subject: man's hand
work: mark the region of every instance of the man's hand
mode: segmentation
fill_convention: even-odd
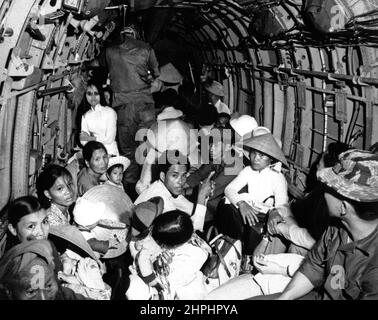
[[[280,235],[286,238],[289,234],[289,227],[290,225],[285,221],[281,221],[283,222],[278,223],[275,228],[276,234]]]
[[[80,134],[80,140],[85,141],[89,141],[96,140],[96,138],[93,133],[90,134],[84,131],[83,130]]]
[[[286,275],[286,268],[280,265],[275,262],[269,261],[263,254],[256,256],[253,257],[253,263],[255,267],[260,273],[265,274],[277,274]]]
[[[244,224],[247,224],[247,222],[249,226],[253,226],[257,223],[259,222],[258,217],[257,218],[258,211],[257,211],[245,201],[240,201],[236,204],[238,204],[239,210],[242,216]]]
[[[267,225],[268,234],[273,235],[277,234],[277,224],[281,222],[284,222],[284,220],[277,210],[276,209],[272,209],[269,213]]]
[[[211,196],[215,186],[215,184],[211,179],[215,172],[213,170],[205,180],[201,182],[199,189],[197,200],[198,205],[199,204],[206,205],[206,203],[207,199]]]

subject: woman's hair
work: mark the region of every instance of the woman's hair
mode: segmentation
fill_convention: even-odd
[[[16,227],[16,226],[21,219],[23,217],[30,214],[38,211],[42,209],[42,206],[40,202],[36,197],[32,196],[24,196],[14,200],[10,203],[9,204],[6,210],[8,217],[8,221],[12,226]]]
[[[100,97],[100,104],[104,106],[106,105],[106,103],[105,99],[101,85],[98,84],[90,80],[87,84],[85,88],[85,92],[82,100],[79,106],[78,107],[75,120],[77,130],[76,135],[76,141],[80,147],[84,147],[83,146],[80,141],[81,125],[82,118],[86,112],[90,110],[91,106],[88,102],[86,96],[86,92],[88,87],[91,86],[95,86],[97,89],[99,93]]]
[[[188,241],[191,237],[194,231],[193,224],[189,215],[183,212],[178,210],[173,210],[160,215],[155,219],[152,225],[151,235],[154,240],[161,246],[168,248],[173,248],[182,244]]]
[[[72,177],[69,171],[65,168],[59,165],[54,164],[50,164],[44,169],[38,177],[36,182],[37,194],[39,199],[41,203],[44,208],[50,208],[50,199],[45,196],[44,192],[45,190],[49,190],[54,184],[58,178],[63,176]]]
[[[189,170],[190,166],[189,160],[187,156],[183,155],[179,150],[166,150],[159,158],[157,163],[152,164],[151,168],[152,182],[159,180],[161,171],[165,174],[168,172],[169,168],[173,165],[186,165],[187,172]]]
[[[101,149],[103,149],[107,154],[107,151],[105,147],[101,142],[95,141],[88,141],[83,148],[83,152],[82,150],[84,160],[90,162],[91,159],[94,152],[95,151]]]
[[[106,105],[106,101],[104,95],[104,91],[101,85],[91,80],[89,80],[86,87],[86,92],[88,88],[94,86],[98,91],[100,98],[100,103],[103,107],[104,106]],[[84,100],[88,107],[87,112],[91,107],[86,98],[86,94],[85,93]]]

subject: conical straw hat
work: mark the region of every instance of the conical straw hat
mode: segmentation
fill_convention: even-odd
[[[169,64],[166,64],[160,68],[160,77],[159,75],[158,79],[164,82],[171,83],[179,83],[183,81],[183,77],[180,73],[174,66],[172,63],[167,63]]]
[[[262,135],[257,136],[244,140],[242,147],[245,149],[253,149],[263,153],[271,157],[280,162],[288,168],[289,166],[285,157],[281,149],[275,139],[271,133],[267,133]]]

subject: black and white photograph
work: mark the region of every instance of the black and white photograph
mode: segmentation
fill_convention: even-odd
[[[378,300],[378,0],[0,0],[0,303],[13,300],[123,300],[120,309],[128,308],[128,317],[133,319],[208,318],[237,319],[254,315],[252,310],[275,311],[273,300]]]

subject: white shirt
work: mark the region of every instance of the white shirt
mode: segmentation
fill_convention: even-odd
[[[220,113],[224,113],[231,114],[230,110],[226,104],[224,103],[219,99],[215,105],[214,105],[216,108],[219,114]]]
[[[177,196],[179,197],[173,197],[162,181],[158,180],[153,183],[145,190],[141,193],[134,203],[136,205],[143,202],[147,201],[152,198],[158,196],[163,198],[164,204],[163,213],[174,210],[180,210],[190,215],[192,220],[194,229],[202,231],[204,223],[206,211],[206,207],[200,204],[196,204],[196,208],[192,216],[192,213],[194,208],[194,204],[187,199],[182,195]]]
[[[104,183],[104,184],[113,186],[118,188],[125,192],[124,186],[121,184],[122,185],[118,184],[117,184],[112,181],[108,180],[107,179]]]
[[[257,205],[262,205],[263,201],[268,206],[273,207],[273,203],[272,198],[265,202],[270,196],[274,196],[275,203],[274,206],[277,207],[282,206],[288,203],[287,184],[285,177],[282,173],[275,171],[268,167],[260,171],[254,170],[250,166],[246,166],[237,176],[225,189],[225,193],[226,197],[231,203],[237,207],[237,203],[243,200],[249,203],[253,202]],[[248,193],[239,194],[238,192],[246,185],[248,185]]]
[[[161,152],[154,151],[156,152],[151,152],[146,155],[148,156],[144,158],[143,165],[139,180],[138,181],[135,188],[136,192],[140,195],[144,191],[151,185],[152,176],[151,172],[152,164],[155,163],[156,153],[161,156]],[[191,164],[191,168],[189,169],[189,173],[196,170],[201,166],[200,157],[197,148],[188,155],[188,159],[190,164]],[[136,153],[140,151],[146,149],[142,145],[147,143],[143,142],[137,149]],[[138,158],[137,153],[135,159],[143,159],[140,155]]]
[[[172,253],[172,259],[168,263],[169,271],[165,278],[169,284],[170,292],[167,296],[167,300],[177,299],[182,300],[200,300],[204,299],[207,293],[204,276],[200,269],[206,261],[211,250],[207,243],[194,234],[190,240],[183,244],[175,248],[167,250],[167,249],[158,248],[156,242],[148,236],[139,242],[139,246],[142,245],[140,252],[144,257],[136,259],[130,269],[132,275],[130,278],[130,285],[127,293],[127,297],[132,300],[145,300],[150,299],[154,292],[149,286],[134,275],[138,274],[137,269],[146,273],[153,272],[153,263],[158,255],[165,251]]]
[[[179,300],[201,300],[206,296],[207,292],[205,285],[203,273],[200,270],[203,265],[206,261],[208,257],[208,252],[198,246],[192,245],[189,240],[188,242],[172,250],[174,253],[171,263],[169,265],[170,272],[167,278],[170,285],[170,288],[175,294]]]
[[[92,132],[96,138],[96,141],[103,143],[106,148],[109,155],[119,155],[119,153],[115,139],[116,138],[117,120],[117,115],[115,111],[111,108],[106,106],[102,106],[98,104],[94,109],[92,108],[88,111],[82,116],[81,126],[81,130],[89,134]],[[84,146],[88,141],[81,141]]]

